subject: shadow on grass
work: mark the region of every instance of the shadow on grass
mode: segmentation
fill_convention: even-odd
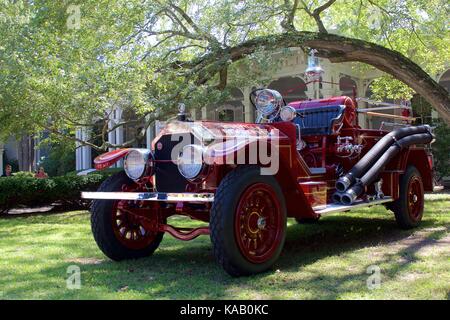
[[[284,249],[273,270],[255,276],[239,278],[231,278],[216,264],[212,255],[211,245],[208,237],[201,237],[188,243],[175,240],[166,235],[161,246],[152,257],[130,261],[115,262],[105,259],[95,263],[81,264],[83,287],[78,291],[71,291],[61,287],[47,293],[47,298],[53,299],[68,298],[112,298],[124,293],[150,299],[198,299],[235,298],[244,290],[262,298],[283,298],[284,291],[300,289],[309,292],[308,298],[325,299],[337,299],[344,292],[357,292],[364,289],[367,277],[366,268],[373,263],[366,260],[363,266],[357,265],[361,273],[335,274],[326,273],[327,269],[319,269],[315,272],[309,271],[303,274],[304,269],[313,264],[329,257],[339,257],[344,254],[370,246],[395,244],[422,229],[435,226],[435,219],[429,218],[424,221],[419,228],[412,230],[399,230],[391,216],[366,218],[344,215],[326,217],[316,224],[300,225],[295,224],[288,227],[287,237]],[[409,244],[395,254],[409,257],[400,263],[392,263],[390,255],[384,260],[376,260],[377,264],[390,262],[389,268],[382,271],[391,276],[400,272],[416,259],[415,255],[418,250],[433,243],[447,233],[449,228],[428,234],[420,241]],[[49,254],[46,259],[55,259],[59,263],[44,269],[37,275],[31,275],[27,281],[8,291],[8,295],[19,295],[22,290],[30,290],[29,284],[36,286],[56,276],[66,277],[65,270],[72,263],[62,260],[59,254]],[[64,248],[69,251],[83,252],[79,243],[71,243]],[[103,292],[107,292],[111,296],[105,296]],[[47,230],[49,235],[54,230]]]

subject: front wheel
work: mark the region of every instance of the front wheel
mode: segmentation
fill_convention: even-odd
[[[129,206],[129,201],[111,200],[94,200],[91,209],[91,227],[94,238],[97,244],[103,253],[111,259],[118,261],[126,259],[134,259],[149,256],[157,249],[163,237],[164,232],[153,232],[149,230],[139,217],[140,216],[133,213],[133,208]],[[122,191],[123,186],[131,186],[134,182],[126,176],[125,172],[121,172],[112,176],[103,182],[98,191],[101,192],[107,192]]]
[[[286,232],[286,207],[284,197],[280,187],[274,177],[260,174],[260,166],[243,166],[238,167],[227,175],[222,181],[216,193],[214,203],[211,210],[210,227],[214,254],[217,261],[230,275],[235,276],[249,275],[265,271],[271,267],[279,256],[284,244]]]
[[[418,170],[413,166],[409,166],[400,179],[400,191],[399,198],[392,204],[391,209],[393,210],[397,224],[403,229],[408,229],[416,227],[420,224],[423,215],[424,205],[424,191],[422,178]]]

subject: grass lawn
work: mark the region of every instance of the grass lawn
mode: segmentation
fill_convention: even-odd
[[[94,242],[90,229],[88,212],[82,211],[51,215],[40,215],[0,219],[0,299],[276,299],[450,299],[450,195],[427,195],[425,215],[420,228],[404,232],[397,228],[392,214],[381,206],[347,213],[337,213],[324,217],[316,225],[297,225],[294,220],[290,220],[285,248],[273,271],[255,276],[235,279],[228,276],[215,262],[212,255],[209,237],[202,236],[190,242],[178,241],[166,235],[160,247],[152,257],[135,261],[113,262],[104,257]],[[78,265],[81,269],[81,290],[70,290],[66,288],[67,268],[71,265]],[[366,283],[368,277],[367,268],[376,264],[381,270],[381,288],[369,290]],[[192,225],[191,221],[178,219],[181,224]]]

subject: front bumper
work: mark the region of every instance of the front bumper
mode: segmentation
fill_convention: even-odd
[[[81,198],[86,199],[118,200],[154,201],[167,202],[184,202],[201,203],[214,202],[214,193],[171,193],[149,192],[82,192]]]

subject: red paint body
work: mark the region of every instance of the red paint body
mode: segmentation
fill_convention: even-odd
[[[236,167],[236,164],[227,164],[226,158],[232,155],[237,159],[250,151],[262,139],[271,150],[279,150],[279,169],[275,176],[285,195],[288,217],[315,219],[319,216],[312,207],[324,204],[311,194],[318,191],[324,191],[327,203],[331,203],[331,197],[334,192],[338,165],[342,166],[344,172],[350,170],[358,161],[387,131],[360,128],[357,124],[356,104],[350,97],[337,97],[328,99],[294,102],[289,104],[298,110],[334,105],[345,105],[344,115],[341,121],[334,126],[332,134],[301,136],[307,146],[300,151],[297,150],[296,126],[291,122],[278,122],[267,124],[239,123],[223,123],[207,121],[200,122],[204,127],[222,137],[224,142],[214,148],[206,148],[209,159],[214,164],[208,165],[202,181],[188,182],[185,187],[185,192],[215,193],[224,176]],[[155,223],[153,217],[159,217],[156,221],[162,221],[171,215],[180,214],[189,216],[194,219],[209,222],[210,204],[196,205],[181,202],[172,206],[143,202],[139,206],[146,209],[138,214],[143,220],[148,220],[147,224],[154,231],[164,231],[181,240],[190,240],[201,234],[207,234],[209,228],[205,227],[189,230],[181,230],[161,222]],[[418,169],[422,177],[425,191],[432,191],[432,168],[425,148],[415,146],[404,150],[387,165],[381,175],[384,182],[382,188],[385,195],[390,196],[395,200],[399,197],[399,180],[408,165],[412,164]],[[129,149],[121,149],[106,153],[96,158],[94,162],[97,169],[103,169],[113,164],[128,154]],[[354,158],[347,158],[345,154],[337,150],[338,137],[351,137],[352,141],[363,146],[360,154]],[[155,145],[163,136],[193,132],[189,122],[169,124],[155,139],[152,145],[152,151],[155,151]],[[145,185],[146,190],[152,189],[155,182],[154,178],[146,177],[136,183],[136,190]],[[323,173],[313,173],[311,169],[316,167],[325,168]],[[366,194],[371,194],[375,191],[369,186]],[[264,166],[262,159],[257,159],[258,164]],[[247,140],[238,134],[253,138]],[[277,133],[276,139],[270,134]],[[318,182],[315,184],[307,184],[311,182]],[[158,166],[157,159],[154,166]],[[159,160],[162,162],[171,160]]]

